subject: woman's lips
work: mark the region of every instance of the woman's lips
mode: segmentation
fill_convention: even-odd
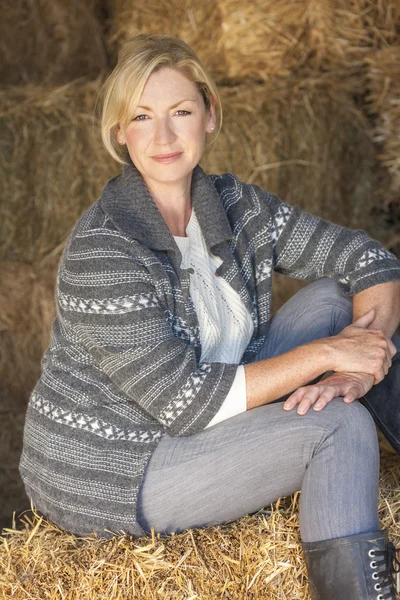
[[[151,157],[154,160],[161,163],[168,163],[173,162],[178,159],[182,154],[182,152],[177,152],[175,153],[165,154],[155,155]]]

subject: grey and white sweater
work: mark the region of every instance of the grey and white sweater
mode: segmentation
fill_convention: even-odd
[[[28,493],[36,507],[59,526],[78,535],[124,531],[136,537],[145,534],[136,520],[137,496],[146,466],[162,435],[187,436],[201,432],[218,411],[230,389],[238,366],[221,363],[202,363],[198,320],[189,293],[189,271],[181,269],[181,255],[174,239],[135,167],[131,164],[107,184],[99,200],[86,211],[73,230],[61,259],[56,293],[57,316],[53,326],[51,342],[42,360],[42,374],[31,396],[27,410],[20,470]],[[240,364],[250,362],[261,347],[269,330],[272,270],[302,279],[335,278],[349,295],[379,283],[400,279],[400,261],[361,231],[351,231],[305,213],[253,185],[245,185],[233,175],[208,176],[197,166],[192,179],[192,202],[209,250],[223,260],[217,271],[239,294],[251,315],[255,330]]]

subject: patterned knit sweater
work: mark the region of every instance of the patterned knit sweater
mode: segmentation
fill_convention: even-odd
[[[201,432],[219,410],[235,378],[237,365],[202,361],[198,321],[189,292],[189,272],[180,268],[182,258],[176,243],[136,168],[131,164],[107,184],[100,199],[81,217],[71,234],[61,260],[56,292],[57,312],[50,345],[42,360],[42,375],[31,396],[27,410],[20,470],[27,492],[38,509],[65,530],[81,535],[123,531],[137,537],[145,534],[136,520],[137,495],[146,466],[163,435],[188,436]],[[240,363],[250,362],[264,343],[270,318],[271,276],[273,269],[300,279],[334,278],[350,295],[379,283],[400,279],[400,261],[361,231],[350,231],[305,213],[253,185],[242,184],[234,175],[208,176],[197,166],[192,177],[192,202],[210,252],[223,260],[216,272],[237,291],[251,315],[255,330]]]

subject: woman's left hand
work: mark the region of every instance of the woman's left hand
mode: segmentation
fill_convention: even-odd
[[[374,376],[364,373],[334,373],[316,384],[300,387],[284,402],[284,410],[291,410],[298,404],[297,412],[301,415],[306,414],[311,406],[317,411],[321,410],[335,397],[343,397],[344,402],[349,403],[361,397],[371,389],[374,383]]]

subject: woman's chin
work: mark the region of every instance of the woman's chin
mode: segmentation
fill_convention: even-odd
[[[141,175],[146,179],[151,180],[155,182],[167,184],[168,183],[178,183],[182,181],[187,181],[187,179],[191,177],[193,170],[197,163],[193,165],[178,165],[176,161],[175,163],[165,163],[157,164],[156,168],[148,169]]]

